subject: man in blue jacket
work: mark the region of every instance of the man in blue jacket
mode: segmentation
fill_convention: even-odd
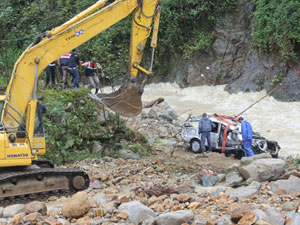
[[[252,150],[252,141],[253,133],[251,124],[242,117],[239,117],[237,121],[241,123],[242,141],[243,147],[245,151],[245,156],[253,156],[254,154],[254,152]]]
[[[212,151],[211,140],[210,131],[211,133],[212,129],[216,127],[216,126],[208,117],[206,113],[203,113],[202,118],[199,122],[198,127],[198,135],[200,139],[200,133],[201,135],[201,145],[202,153],[204,153],[205,149],[205,140],[207,139],[209,150],[210,151]]]

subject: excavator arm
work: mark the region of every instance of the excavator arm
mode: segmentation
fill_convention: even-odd
[[[1,119],[3,128],[12,132],[16,130],[20,123],[27,107],[30,101],[36,101],[36,96],[37,80],[48,64],[52,62],[64,54],[81,45],[132,13],[132,28],[130,46],[130,56],[129,69],[131,77],[136,77],[139,70],[144,72],[149,75],[151,72],[141,67],[140,64],[147,39],[151,33],[152,19],[156,16],[154,24],[154,29],[152,47],[156,47],[156,38],[159,20],[161,0],[117,0],[103,8],[107,0],[100,0],[92,6],[76,16],[64,24],[51,30],[36,38],[36,40],[25,50],[16,63],[13,70],[11,79],[7,88],[4,107]],[[129,116],[137,115],[141,110],[141,97],[137,97],[136,101],[140,101],[132,112],[126,113],[126,109],[130,111],[131,104],[126,106],[126,101],[133,95],[142,93],[141,87],[135,84],[133,78],[128,84],[118,90],[115,94],[103,96],[96,96],[104,103],[116,111],[120,110],[122,115]],[[119,97],[123,92],[126,98]],[[111,100],[114,103],[110,104]]]

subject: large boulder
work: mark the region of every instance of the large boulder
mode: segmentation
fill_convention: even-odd
[[[231,172],[227,174],[226,175],[225,186],[234,187],[240,186],[241,184],[244,180],[244,179],[241,175],[240,173],[236,172]]]
[[[203,187],[208,187],[213,186],[218,182],[219,178],[218,176],[201,176],[199,182]]]
[[[285,221],[282,215],[278,212],[273,209],[275,208],[269,207],[268,208],[265,212],[259,209],[252,210],[252,211],[256,216],[258,220],[267,222],[268,223],[274,225],[284,225],[285,223]]]
[[[299,213],[295,215],[295,217],[290,220],[286,225],[299,225],[300,223],[300,214]]]
[[[129,202],[121,204],[118,209],[127,213],[128,214],[127,221],[127,222],[136,224],[140,224],[142,222],[148,221],[152,221],[156,215],[156,213],[151,209],[147,207],[141,203],[137,201],[131,201],[133,202]]]
[[[119,153],[119,157],[125,159],[139,159],[141,158],[130,150],[126,149],[122,149],[124,150],[120,150]]]
[[[247,165],[239,168],[239,171],[246,181],[247,183],[251,183],[253,181],[258,181],[260,182],[277,180],[285,171],[285,166],[286,162],[284,160],[278,159],[259,159],[255,161],[254,161]]]
[[[276,192],[276,190],[280,189],[287,193],[294,195],[295,195],[300,192],[300,178],[294,176],[290,176],[288,180],[279,180],[275,181],[271,187],[271,191],[274,192]]]
[[[186,210],[181,210],[179,211],[164,213],[158,216],[155,220],[155,224],[158,225],[180,225],[185,223],[189,223],[193,222],[194,218],[194,215],[192,211]]]
[[[248,157],[250,156],[246,157],[242,157],[241,159],[241,163],[247,163],[251,161],[254,161],[260,159],[268,159],[272,158],[272,155],[269,153],[261,153],[263,154],[258,154]]]
[[[71,199],[63,206],[62,213],[63,216],[69,218],[71,217],[78,218],[84,215],[90,208],[90,204],[88,200],[88,195],[84,192],[78,192],[74,195],[73,195]]]
[[[37,212],[44,216],[47,214],[47,208],[45,203],[36,201],[34,201],[26,205],[25,210],[26,214],[34,213]]]
[[[12,217],[17,214],[23,211],[25,207],[25,205],[21,204],[13,204],[15,205],[6,206],[8,207],[4,208],[3,213],[3,217],[6,218]]]
[[[254,194],[258,192],[261,186],[260,182],[254,181],[248,186],[245,186],[238,188],[227,191],[226,192],[229,196],[231,198],[247,198]]]

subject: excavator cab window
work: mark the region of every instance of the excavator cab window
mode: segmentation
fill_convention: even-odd
[[[46,111],[46,106],[43,104],[37,103],[36,111],[35,115],[34,126],[34,137],[44,137],[44,126],[42,118],[42,116]],[[27,134],[26,133],[26,124],[23,122],[19,126],[17,134],[17,138],[25,138]],[[25,113],[22,121],[27,121],[26,120],[26,113]]]
[[[35,117],[34,128],[34,137],[44,137],[44,126],[42,118],[42,116],[45,112],[46,114],[47,109],[45,105],[38,102],[37,105]]]
[[[0,101],[0,130],[2,130],[2,124],[1,117],[3,109],[4,103],[3,101]]]

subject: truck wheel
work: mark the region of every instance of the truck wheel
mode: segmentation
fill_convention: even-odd
[[[245,154],[244,151],[240,150],[241,151],[236,151],[234,156],[236,159],[240,159],[245,156],[243,155]]]
[[[272,154],[272,158],[278,158],[278,153],[276,154]]]
[[[190,143],[190,147],[191,151],[195,153],[199,153],[201,148],[201,144],[200,140],[196,139],[193,139]]]

